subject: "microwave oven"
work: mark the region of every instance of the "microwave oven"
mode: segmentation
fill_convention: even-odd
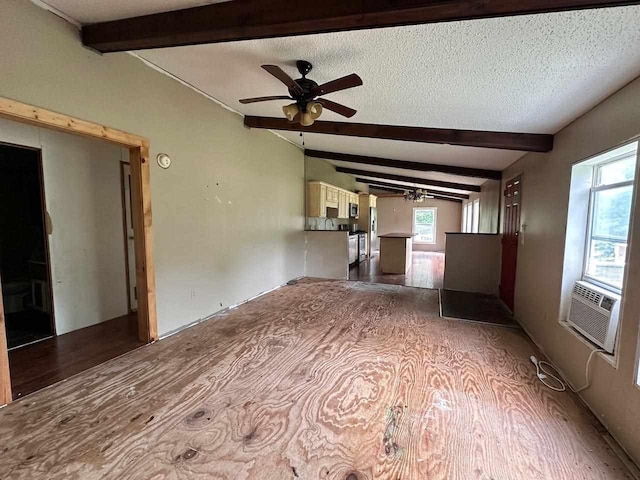
[[[352,218],[357,218],[359,213],[358,208],[358,204],[354,203],[350,203],[349,206],[349,217]]]

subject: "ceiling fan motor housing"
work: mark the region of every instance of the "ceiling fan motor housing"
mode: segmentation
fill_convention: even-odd
[[[289,89],[290,96],[296,100],[296,102],[303,111],[308,103],[316,96],[309,96],[311,91],[319,85],[315,81],[302,77],[304,78],[297,79],[296,82],[301,88],[303,92],[301,96],[292,90],[294,89]]]

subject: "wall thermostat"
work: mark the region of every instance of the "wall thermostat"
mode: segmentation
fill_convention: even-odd
[[[171,159],[168,155],[164,153],[161,153],[157,155],[157,162],[160,167],[164,169],[168,169],[171,164]]]

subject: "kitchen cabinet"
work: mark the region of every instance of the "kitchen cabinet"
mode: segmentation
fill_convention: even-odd
[[[339,191],[336,187],[326,186],[326,203],[327,207],[335,208],[339,208]]]
[[[326,185],[316,182],[309,182],[307,189],[307,217],[326,217],[327,199],[327,189]]]
[[[359,204],[359,197],[356,193],[341,189],[332,185],[322,182],[312,181],[307,184],[307,217],[321,217],[326,218],[327,214],[327,208],[334,208],[338,210],[338,219],[349,219],[349,203]]]
[[[339,191],[339,201],[338,214],[338,218],[342,219],[349,218],[349,210],[348,193],[345,191]]]

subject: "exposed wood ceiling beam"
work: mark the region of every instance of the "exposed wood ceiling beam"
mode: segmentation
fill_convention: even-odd
[[[346,162],[380,166],[426,172],[438,172],[455,175],[498,180],[502,179],[502,172],[495,170],[480,169],[447,165],[397,160],[367,156],[355,155],[321,151],[306,149],[305,155],[316,158],[326,159]]]
[[[523,151],[542,152],[549,152],[553,147],[554,135],[449,129],[418,127],[326,121],[317,121],[307,128],[297,123],[293,123],[284,118],[245,116],[244,123],[246,127],[255,128],[303,132],[345,136],[361,137],[414,142],[442,144]]]
[[[638,0],[439,0],[375,0],[365,1],[324,0],[314,3],[311,9],[307,3],[294,0],[236,0],[221,3],[100,23],[83,27],[82,40],[85,45],[105,53],[110,52],[256,39],[397,26],[543,13],[583,9],[612,7],[639,4]]]
[[[336,167],[336,172],[349,174],[357,176],[361,176],[398,181],[409,183],[415,183],[430,186],[453,189],[474,192],[481,192],[481,187],[477,185],[465,184],[413,177],[403,176],[392,174],[340,167]]]
[[[372,186],[379,186],[381,187],[398,189],[402,191],[409,189],[417,188],[413,185],[409,186],[389,183],[383,181],[377,180],[368,179],[360,178],[356,178],[357,182],[365,184]],[[444,196],[452,198],[461,199],[469,199],[469,194],[464,194],[458,193],[439,190],[435,190],[425,185],[423,188],[427,189],[430,193],[434,193],[440,196]]]
[[[390,192],[398,194],[398,196],[402,196],[403,188],[393,188],[385,187],[374,184],[369,184],[370,187],[378,190]],[[454,202],[458,203],[462,203],[462,200],[454,198],[443,196],[436,194],[430,191],[428,195],[435,199]]]

